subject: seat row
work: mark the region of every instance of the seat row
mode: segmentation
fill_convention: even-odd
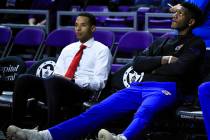
[[[11,28],[6,27],[0,27],[0,45],[1,55],[0,53],[1,58],[9,56],[20,56],[26,63],[29,68],[32,65],[34,61],[37,61],[43,58],[50,57],[55,57],[57,58],[62,49],[69,44],[77,41],[75,34],[73,30],[69,28],[62,28],[56,29],[51,32],[47,35],[45,33],[42,29],[38,28],[31,27],[25,28],[21,30],[13,37]],[[94,37],[97,41],[101,42],[110,48],[112,52],[113,56],[113,63],[118,63],[124,64],[128,62],[132,57],[134,52],[141,51],[150,45],[153,41],[153,37],[151,33],[144,31],[134,31],[125,33],[119,40],[118,44],[115,44],[115,36],[114,32],[105,30],[99,30],[94,33]],[[125,57],[123,59],[118,57]]]

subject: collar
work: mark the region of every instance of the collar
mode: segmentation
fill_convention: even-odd
[[[84,43],[83,44],[89,48],[93,45],[94,41],[95,41],[93,37],[91,38],[87,41]],[[80,41],[80,46],[82,44]]]

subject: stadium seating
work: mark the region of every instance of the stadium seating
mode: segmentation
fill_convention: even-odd
[[[95,40],[96,40],[104,44],[110,48],[110,50],[111,50],[115,49],[112,47],[114,47],[115,37],[114,33],[112,31],[102,30],[96,30],[93,35]]]
[[[3,65],[1,64],[8,65],[12,65],[17,64],[19,65],[18,69],[19,70],[14,72],[14,75],[18,76],[20,74],[25,73],[35,75],[38,77],[46,78],[51,75],[52,75],[56,61],[56,58],[52,58],[52,57],[45,58],[36,62],[26,71],[25,72],[26,67],[24,62],[23,61],[23,60],[18,57],[13,56],[9,56],[0,61],[1,66]],[[0,107],[1,111],[7,112],[6,113],[1,115],[1,117],[3,117],[7,116],[5,123],[4,121],[4,125],[5,125],[11,121],[12,106],[13,100],[13,88],[8,89],[8,88],[0,94]],[[32,126],[36,123],[32,120],[36,119],[37,120],[34,116],[38,116],[33,114],[33,113],[37,113],[36,111],[42,111],[38,113],[45,113],[44,111],[40,109],[35,106],[38,102],[38,105],[42,105],[44,103],[35,100],[34,98],[29,98],[27,101],[27,111],[25,115],[26,118],[24,122],[19,122],[25,125]],[[39,122],[42,123],[42,121],[40,121],[45,119],[45,116],[41,115],[37,115],[41,117],[39,118],[38,119]],[[13,79],[13,81],[5,81],[6,83],[10,82],[10,84],[14,85],[14,80],[16,79]],[[3,63],[6,61],[7,61],[7,63]],[[1,76],[1,72],[0,74]]]
[[[26,63],[28,65],[32,62],[30,61],[34,61],[38,59],[38,56],[41,50],[45,37],[45,33],[42,29],[36,28],[32,28],[32,27],[30,28],[24,28],[18,32],[15,36],[13,41],[12,42],[11,46],[10,46],[6,55],[7,56],[18,56],[22,58]]]
[[[0,26],[0,57],[3,58],[6,54],[8,48],[12,39],[12,30],[8,27],[4,26]]]
[[[137,55],[137,53],[142,51],[146,48],[152,43],[153,39],[153,37],[151,33],[144,31],[131,31],[133,32],[128,32],[122,36],[116,49],[116,55],[113,66],[112,72],[116,72],[117,70],[118,69],[125,64],[130,62],[135,55]]]
[[[61,29],[56,29],[49,33],[46,38],[42,48],[39,54],[38,59],[38,60],[47,57],[55,57],[57,58],[61,51],[64,47],[71,43],[76,42],[77,38],[76,40],[75,32],[72,29],[68,28],[59,28]],[[51,52],[46,52],[48,51],[53,51]]]

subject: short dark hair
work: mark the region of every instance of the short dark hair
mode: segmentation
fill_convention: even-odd
[[[84,13],[81,13],[77,16],[81,16],[88,17],[91,25],[96,25],[96,19],[94,15],[86,12],[82,12]]]
[[[192,3],[186,2],[181,3],[182,6],[187,9],[190,14],[191,18],[195,19],[195,23],[193,27],[194,28],[203,24],[205,17],[204,19],[204,14],[200,8],[194,4]]]

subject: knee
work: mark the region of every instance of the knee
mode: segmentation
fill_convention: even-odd
[[[154,108],[150,108],[149,106],[142,106],[141,109],[136,112],[134,116],[134,119],[140,118],[144,120],[148,120],[152,119],[154,112]]]
[[[52,83],[56,83],[54,82],[58,80],[57,79],[55,75],[51,75],[53,76],[50,76],[46,78],[45,79],[44,81],[45,85],[49,85],[50,84],[51,86]]]

